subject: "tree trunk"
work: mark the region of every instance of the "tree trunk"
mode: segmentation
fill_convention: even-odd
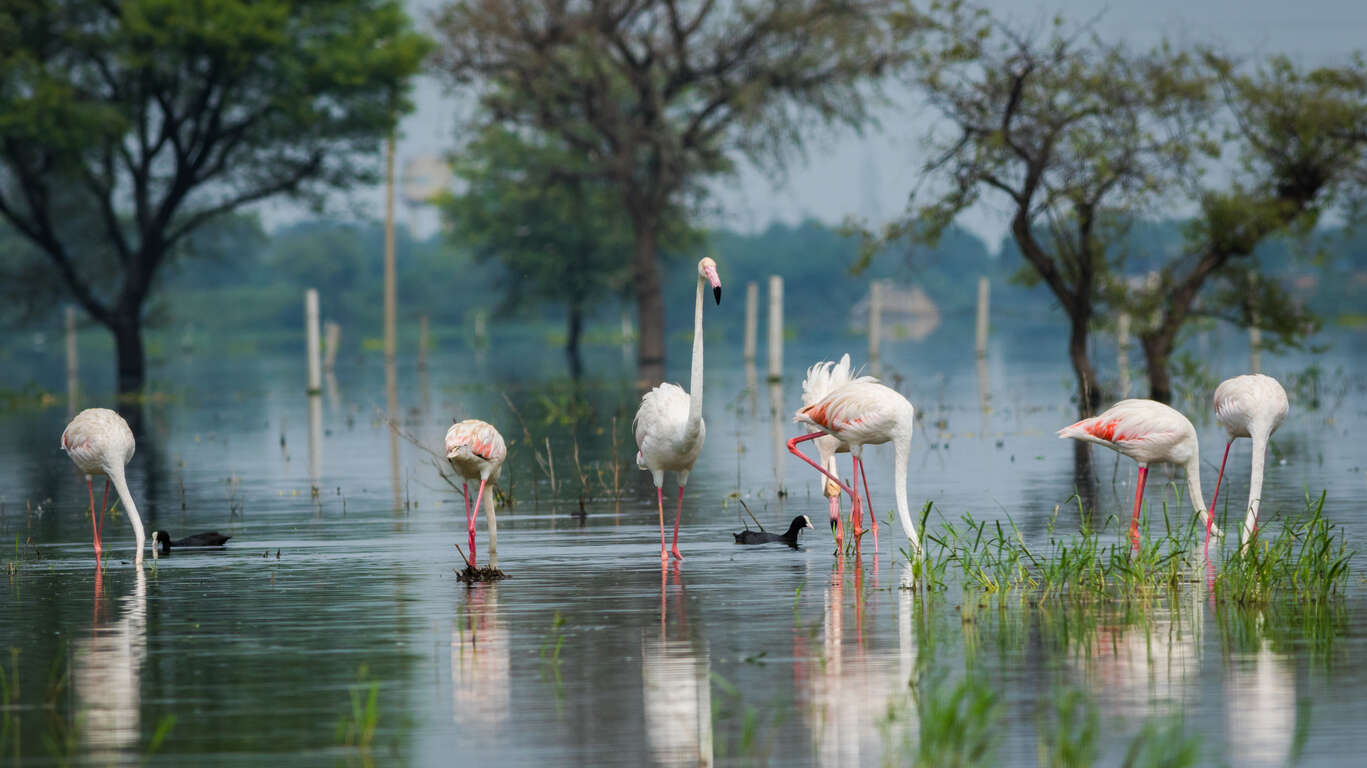
[[[1078,419],[1086,418],[1095,414],[1100,404],[1101,397],[1097,387],[1097,378],[1087,352],[1088,324],[1090,313],[1090,305],[1084,310],[1080,310],[1076,316],[1071,317],[1071,329],[1069,343],[1069,354],[1078,386]]]
[[[145,353],[141,332],[139,312],[136,308],[129,312],[116,315],[111,328],[115,338],[117,362],[117,386],[119,394],[137,393],[142,390],[145,382]]]
[[[1173,345],[1171,339],[1165,336],[1149,336],[1145,335],[1140,337],[1141,345],[1145,355],[1150,390],[1149,395],[1150,399],[1167,404],[1172,401],[1172,383],[1170,369],[1170,361]]]
[[[582,301],[576,297],[569,301],[566,352],[572,378],[578,380],[582,374],[582,362],[579,349],[583,323],[583,316]]]
[[[665,378],[665,319],[660,284],[660,272],[657,254],[657,224],[648,217],[635,217],[634,225],[635,245],[634,249],[633,276],[637,302],[638,318],[638,388],[647,388],[659,383]]]

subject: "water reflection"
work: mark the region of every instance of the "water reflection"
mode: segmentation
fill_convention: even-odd
[[[476,727],[487,730],[490,735],[497,735],[510,713],[510,665],[509,634],[499,610],[499,586],[495,583],[470,589],[452,630],[450,643],[453,711],[455,721],[465,727]]]
[[[895,590],[898,607],[898,648],[895,654],[865,645],[865,617],[878,614],[870,602],[878,594],[876,569],[871,575],[872,584],[866,585],[862,566],[857,559],[852,564],[853,577],[848,579],[843,561],[838,561],[826,586],[823,602],[822,646],[820,654],[798,654],[796,675],[799,686],[798,696],[805,698],[804,713],[818,766],[843,766],[873,764],[878,760],[879,725],[891,707],[909,702],[909,682],[914,674],[916,641],[912,621],[913,593],[910,589]],[[915,714],[910,707],[896,707],[907,712],[911,728],[915,730]],[[854,627],[846,626],[847,611],[853,613]],[[903,577],[903,586],[910,586],[909,570]]]
[[[323,424],[322,414],[323,410],[322,397],[321,392],[311,392],[308,396],[308,445],[309,479],[314,497],[318,496],[322,476]]]
[[[1294,666],[1287,655],[1275,652],[1270,641],[1264,634],[1265,616],[1261,610],[1233,617],[1243,632],[1246,647],[1229,653],[1225,661],[1224,697],[1227,702],[1225,726],[1227,750],[1231,765],[1250,766],[1293,764],[1292,754],[1297,719],[1297,692]]]
[[[99,619],[101,573],[96,574],[96,619],[89,636],[76,640],[72,656],[72,682],[75,699],[79,737],[83,752],[99,763],[112,762],[117,755],[133,750],[139,741],[142,670],[146,657],[146,582],[144,570],[140,564],[135,569],[134,591],[121,600],[121,616],[113,625],[102,626]]]
[[[770,379],[768,386],[771,444],[771,454],[773,461],[773,475],[777,491],[781,496],[784,491],[784,467],[786,463],[785,434],[790,421],[783,407],[782,382]]]
[[[1204,621],[1199,591],[1193,589],[1168,605],[1152,604],[1126,607],[1121,613],[1096,617],[1096,625],[1074,639],[1075,661],[1082,669],[1086,683],[1103,711],[1141,719],[1156,714],[1196,707],[1200,694],[1200,642]]]
[[[699,642],[696,646],[690,639],[669,639],[666,632],[648,630],[642,641],[642,665],[641,669],[643,708],[647,746],[653,764],[664,765],[712,766],[713,752],[710,662],[705,645]]]

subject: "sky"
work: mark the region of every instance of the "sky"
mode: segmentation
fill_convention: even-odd
[[[805,161],[795,161],[777,180],[755,168],[742,168],[737,177],[713,184],[711,225],[747,232],[761,231],[773,221],[795,222],[809,216],[834,225],[852,216],[879,225],[905,210],[908,195],[924,157],[920,150],[923,137],[936,125],[936,115],[916,106],[909,90],[894,94],[894,104],[879,114],[879,125],[862,131],[827,132],[810,147]],[[996,14],[1024,24],[1037,24],[1059,13],[1074,19],[1096,18],[1095,28],[1103,38],[1146,48],[1165,38],[1179,44],[1217,43],[1236,53],[1261,54],[1285,53],[1304,65],[1339,63],[1356,50],[1367,50],[1367,0],[1151,0],[1117,0],[1107,3],[1066,0],[1044,2],[988,0],[984,4]],[[468,100],[449,93],[435,78],[422,77],[415,88],[416,111],[403,120],[397,154],[400,171],[416,157],[444,155],[457,145],[462,122],[471,108]],[[995,246],[1007,228],[1001,209],[983,206],[966,213],[960,222]],[[383,187],[358,190],[341,206],[357,215],[382,216]],[[428,208],[399,203],[399,219],[423,236],[436,230],[436,217]],[[261,210],[267,226],[277,226],[310,214],[284,205]],[[408,7],[420,26],[439,0],[409,0]]]

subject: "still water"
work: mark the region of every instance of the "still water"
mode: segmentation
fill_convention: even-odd
[[[479,765],[907,764],[944,728],[937,711],[969,677],[996,699],[985,715],[953,719],[987,732],[990,764],[1034,765],[1059,701],[1092,711],[1099,764],[1119,764],[1133,745],[1188,740],[1204,765],[1331,765],[1357,761],[1367,746],[1367,597],[1358,562],[1346,596],[1324,607],[1283,604],[1237,611],[1193,590],[1169,599],[1092,607],[912,591],[895,524],[891,525],[891,448],[866,452],[883,551],[836,563],[815,473],[783,452],[805,364],[863,349],[858,337],[788,347],[784,381],[772,386],[741,363],[739,345],[719,336],[707,347],[707,444],[688,486],[680,540],[684,564],[661,571],[653,487],[632,462],[630,357],[614,347],[589,349],[590,378],[576,389],[563,375],[558,352],[527,343],[474,352],[453,341],[423,369],[401,359],[397,439],[390,430],[379,356],[343,358],[321,395],[322,441],[311,457],[303,358],[279,353],[186,356],[153,371],[169,393],[146,404],[129,482],[149,529],[232,534],[225,551],[174,553],[138,570],[130,563],[131,532],[121,516],[105,522],[106,571],[95,574],[83,483],[57,446],[68,405],[26,406],[0,415],[0,537],[9,574],[0,584],[1,753],[15,764],[263,764]],[[910,464],[912,507],[934,500],[931,528],[961,515],[1015,522],[1028,543],[1077,526],[1071,446],[1053,435],[1073,418],[1067,367],[1026,344],[995,338],[987,362],[975,363],[971,348],[885,343],[883,372],[922,412]],[[1318,359],[1264,357],[1264,370],[1287,381],[1315,361],[1323,372],[1317,389],[1291,387],[1292,414],[1274,439],[1264,498],[1265,519],[1304,511],[1306,495],[1328,490],[1327,512],[1359,550],[1367,543],[1365,451],[1351,436],[1367,426],[1362,339],[1345,335]],[[502,484],[515,503],[499,510],[501,583],[468,587],[454,579],[465,535],[461,498],[439,477],[432,454],[453,417],[491,420],[511,443]],[[742,512],[735,493],[770,531],[805,513],[816,523],[800,549],[734,546]],[[1129,515],[1134,464],[1097,450],[1100,514]],[[1149,483],[1149,514],[1188,515],[1180,479],[1158,469]],[[1206,412],[1208,392],[1181,408],[1197,421],[1211,489],[1223,434]],[[1244,371],[1247,349],[1234,334],[1206,340],[1215,380]],[[1247,492],[1248,441],[1236,444],[1222,494],[1238,508]],[[676,379],[687,377],[686,338],[671,347]],[[60,391],[59,360],[33,376]]]

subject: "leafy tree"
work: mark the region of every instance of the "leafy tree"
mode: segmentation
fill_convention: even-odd
[[[1208,82],[1191,58],[1162,48],[1139,56],[1056,22],[1048,34],[1035,38],[962,3],[933,6],[911,76],[953,127],[953,136],[932,135],[933,152],[924,177],[931,186],[914,194],[931,198],[885,232],[885,239],[911,234],[934,239],[965,209],[984,199],[1005,202],[1011,219],[1010,234],[1027,266],[1021,277],[1046,284],[1069,319],[1068,353],[1076,377],[1079,417],[1094,413],[1102,398],[1087,342],[1106,286],[1121,257],[1113,246],[1124,237],[1135,215],[1159,193],[1173,187],[1192,167],[1197,151],[1207,147],[1195,126],[1206,112]]]
[[[578,349],[587,309],[591,301],[624,292],[627,285],[632,244],[630,223],[609,186],[581,174],[563,172],[576,166],[576,157],[550,139],[528,141],[501,127],[489,127],[464,148],[456,163],[456,174],[466,182],[462,193],[447,196],[440,204],[454,243],[471,248],[479,261],[499,260],[506,268],[502,285],[504,308],[516,306],[530,299],[564,301],[567,309],[566,352],[573,376],[578,377],[583,369]]]
[[[812,127],[811,117],[857,125],[864,121],[868,92],[863,85],[897,57],[903,39],[891,33],[887,14],[898,5],[892,0],[742,0],[722,4],[703,0],[455,0],[437,20],[445,41],[438,62],[457,84],[478,85],[483,122],[543,132],[577,156],[574,173],[610,182],[632,227],[632,277],[639,322],[638,365],[643,384],[661,379],[664,371],[665,333],[658,253],[661,235],[673,217],[695,203],[705,180],[730,171],[741,156],[776,168]]]
[[[16,0],[0,8],[0,215],[43,254],[51,274],[87,313],[115,335],[119,391],[138,391],[146,379],[142,332],[146,304],[158,273],[197,228],[243,206],[282,194],[317,201],[328,191],[376,178],[372,155],[407,106],[405,88],[429,47],[394,0],[314,0],[307,2],[141,0],[113,3],[90,0]]]

